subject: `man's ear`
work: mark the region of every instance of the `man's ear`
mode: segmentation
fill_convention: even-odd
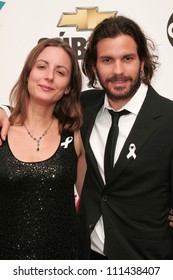
[[[144,60],[142,60],[141,63],[141,70],[143,73],[144,69]]]
[[[93,71],[95,75],[96,76],[97,76],[97,72],[95,67],[93,65],[92,67]]]

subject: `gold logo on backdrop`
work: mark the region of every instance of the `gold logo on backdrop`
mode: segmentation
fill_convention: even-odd
[[[95,8],[76,8],[76,13],[63,13],[59,21],[57,26],[76,26],[77,31],[82,30],[91,30],[100,22],[106,18],[110,17],[117,14],[117,12],[98,12],[98,7],[93,7]]]

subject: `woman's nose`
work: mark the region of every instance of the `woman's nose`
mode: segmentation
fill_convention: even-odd
[[[54,77],[54,71],[50,69],[47,69],[46,74],[46,79],[52,80]]]

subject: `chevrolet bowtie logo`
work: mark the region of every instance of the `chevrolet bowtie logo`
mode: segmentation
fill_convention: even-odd
[[[0,1],[0,10],[1,10],[5,3],[6,2]]]
[[[96,7],[92,8],[76,8],[76,13],[63,13],[63,14],[57,26],[76,26],[77,30],[91,30],[100,22],[106,18],[110,17],[116,14],[118,12],[98,12],[98,8]]]

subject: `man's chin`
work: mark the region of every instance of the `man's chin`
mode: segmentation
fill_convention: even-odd
[[[115,101],[116,100],[122,100],[129,99],[130,95],[129,97],[128,93],[121,91],[123,90],[119,91],[119,89],[117,92],[117,90],[113,92],[108,91],[110,92],[107,91],[107,94],[108,98]]]

